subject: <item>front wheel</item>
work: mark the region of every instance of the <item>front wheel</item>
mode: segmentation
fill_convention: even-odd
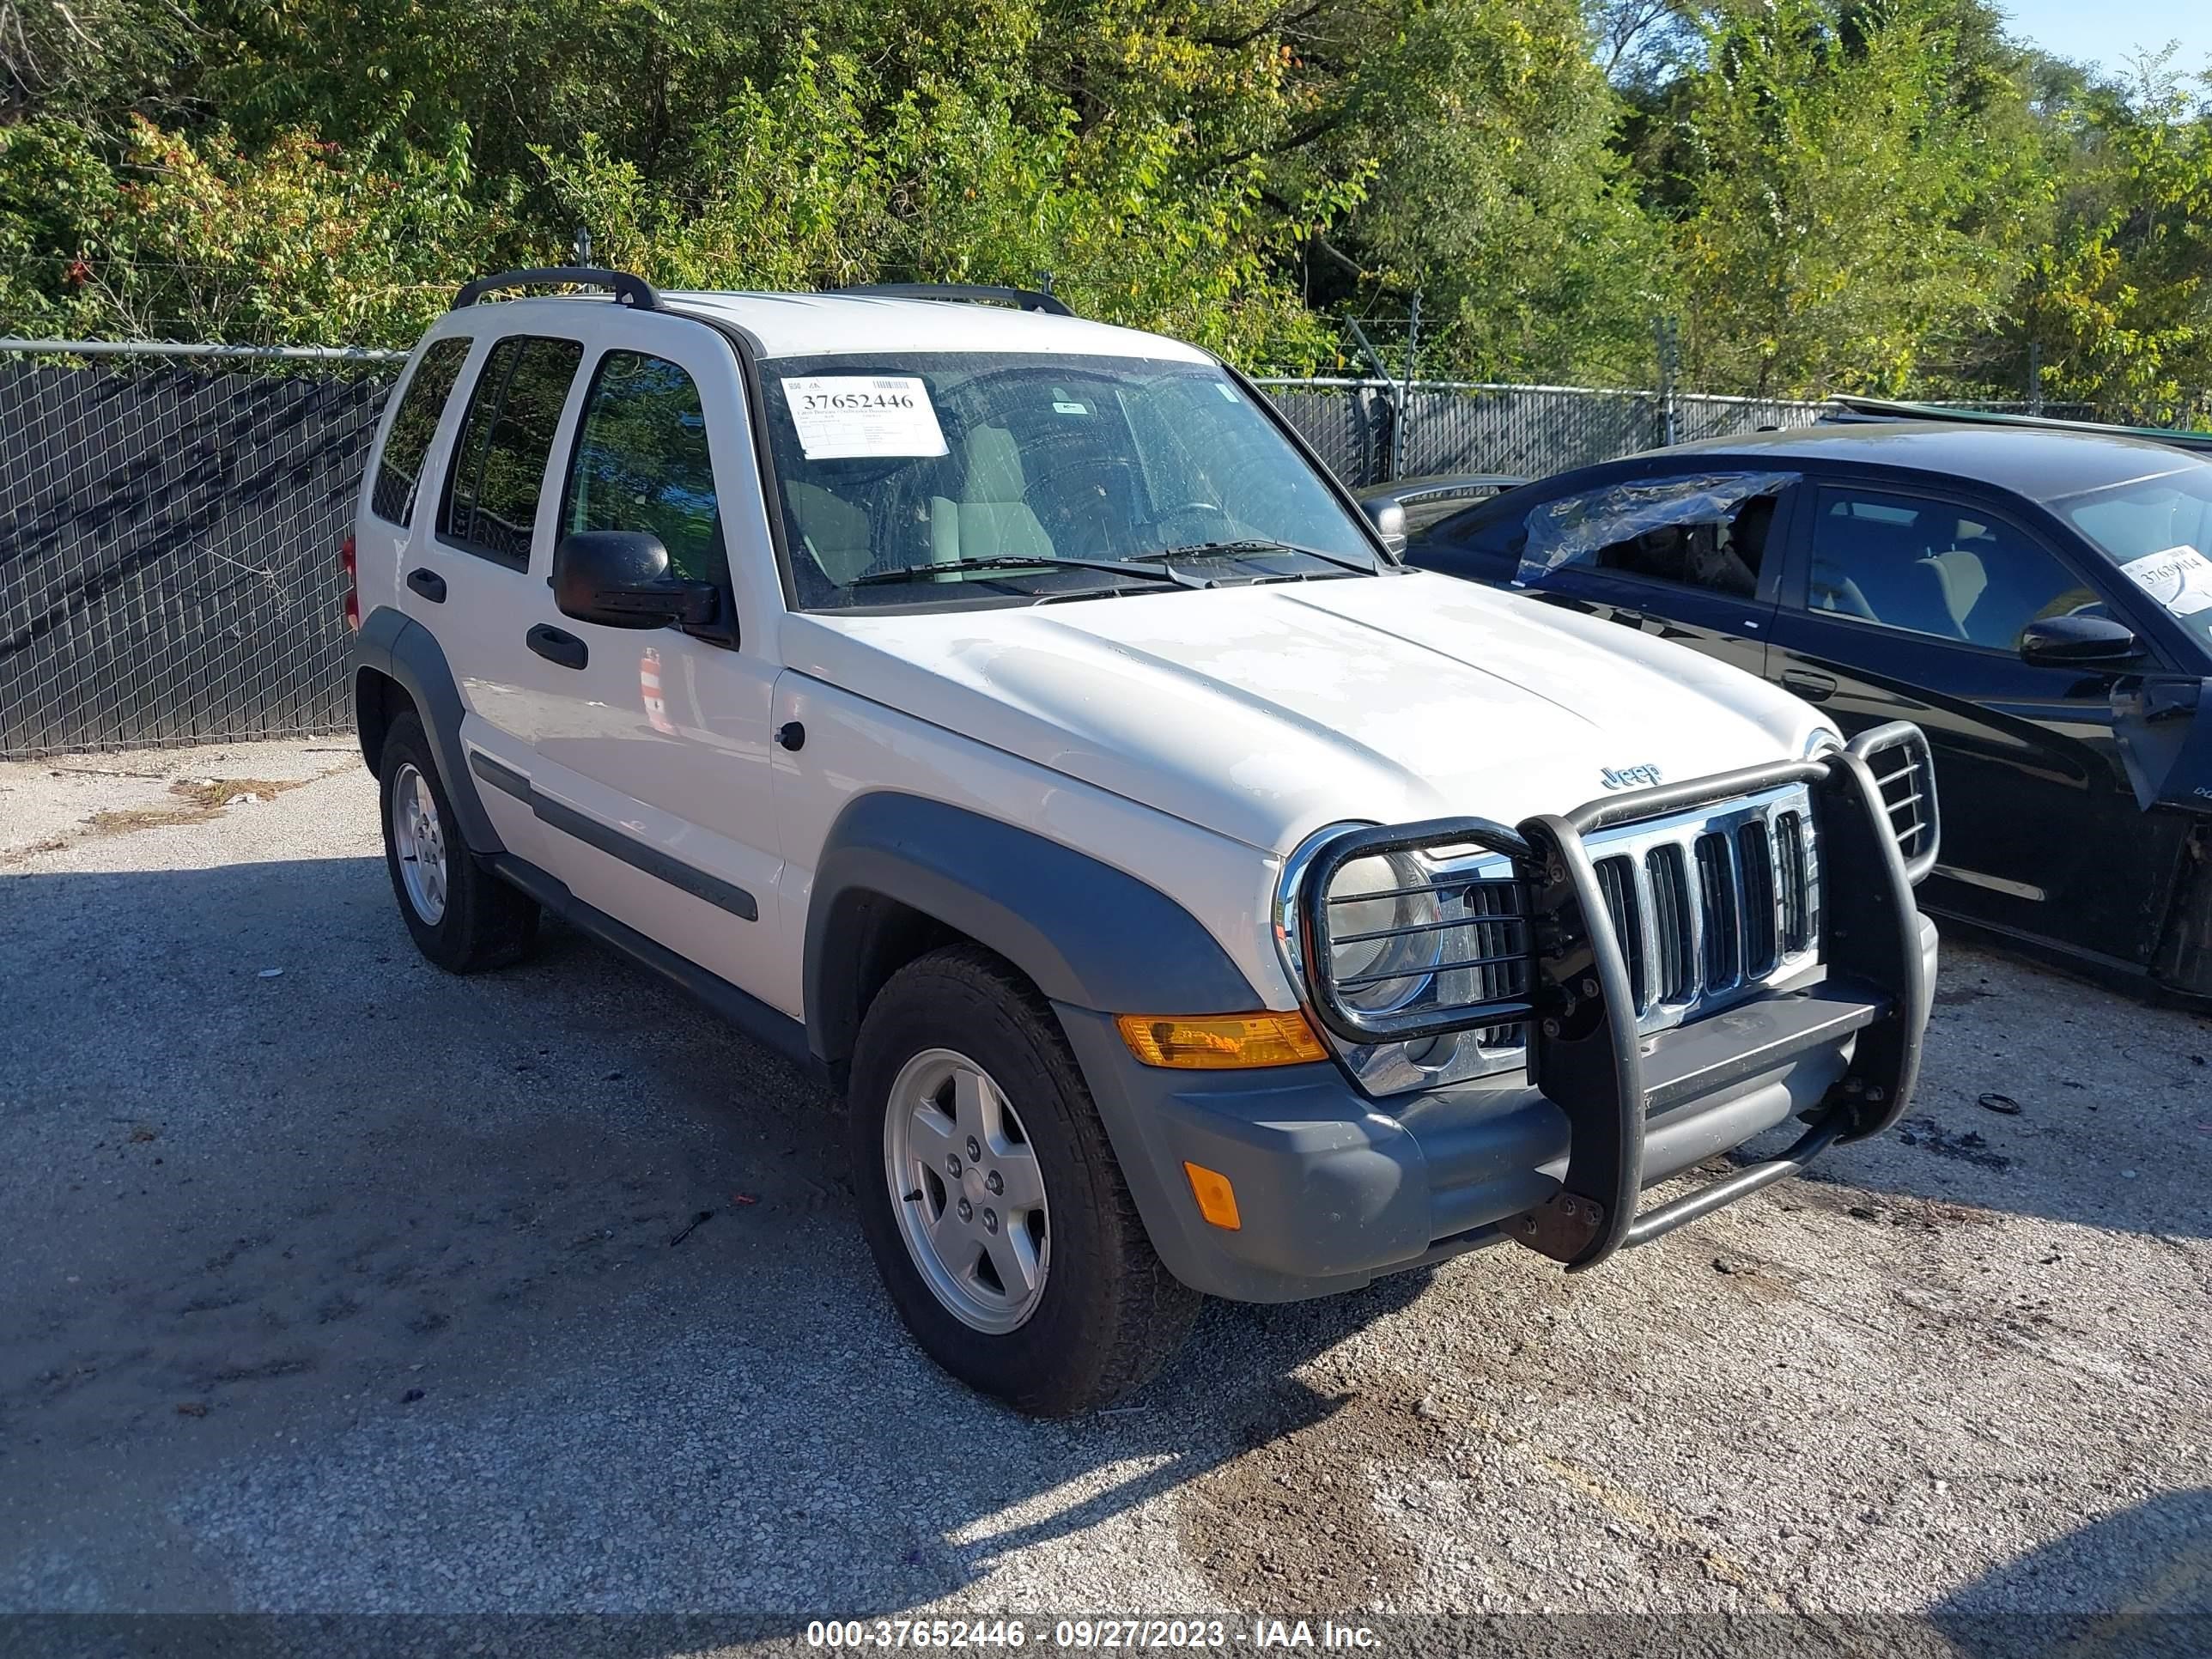
[[[1036,1415],[1073,1415],[1121,1397],[1150,1377],[1181,1343],[1200,1298],[1169,1273],[1152,1249],[1077,1066],[1047,1004],[993,956],[959,946],[924,956],[894,975],[870,1007],[854,1055],[848,1147],[864,1230],[894,1304],[923,1349],[957,1378]]]

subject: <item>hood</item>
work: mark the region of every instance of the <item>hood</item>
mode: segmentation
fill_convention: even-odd
[[[1652,765],[1671,781],[1800,755],[1820,721],[1810,708],[1752,676],[1679,646],[1522,597],[1425,572],[1382,578],[1140,593],[1032,607],[789,618],[785,659],[792,668],[1256,848],[1283,854],[1322,824],[1347,820],[1395,823],[1455,814],[1510,823],[1540,811],[1565,811],[1606,793],[1601,771]]]

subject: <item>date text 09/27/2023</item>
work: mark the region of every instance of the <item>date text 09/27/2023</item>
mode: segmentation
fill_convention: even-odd
[[[809,1646],[835,1650],[1024,1648],[1032,1642],[1061,1650],[1226,1649],[1374,1650],[1381,1645],[1378,1636],[1366,1626],[1304,1620],[1259,1617],[1246,1620],[1216,1619],[1062,1619],[1051,1624],[1018,1619],[890,1619],[811,1621],[805,1632]]]

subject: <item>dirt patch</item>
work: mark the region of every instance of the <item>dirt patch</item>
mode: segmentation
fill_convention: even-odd
[[[1771,1301],[1795,1297],[1808,1274],[1783,1262],[1738,1247],[1711,1257],[1713,1272],[1727,1279],[1731,1286],[1753,1297]]]
[[[1785,1209],[1802,1208],[1844,1216],[1861,1222],[1933,1235],[1956,1227],[1994,1228],[1998,1218],[1985,1209],[1901,1194],[1877,1194],[1838,1182],[1814,1170],[1802,1173],[1782,1206]]]
[[[1934,994],[1933,1001],[1936,1006],[1958,1006],[1995,997],[1996,993],[1978,986],[1959,986],[1939,989]]]
[[[1449,1449],[1446,1422],[1421,1396],[1389,1382],[1336,1396],[1323,1395],[1295,1379],[1285,1379],[1254,1402],[1236,1426],[1249,1449],[1189,1484],[1180,1495],[1178,1525],[1182,1550],[1224,1601],[1234,1605],[1279,1604],[1293,1593],[1303,1606],[1364,1607],[1416,1582],[1419,1553],[1414,1543],[1386,1526],[1375,1507],[1377,1468],[1410,1468],[1441,1458]]]
[[[1989,1150],[1985,1139],[1978,1132],[1953,1133],[1930,1116],[1917,1116],[1909,1119],[1895,1131],[1898,1140],[1907,1146],[1917,1146],[1940,1156],[1998,1171],[2010,1167],[2012,1158]]]
[[[273,800],[280,795],[318,780],[314,777],[285,780],[211,777],[179,780],[169,786],[175,802],[98,811],[85,821],[89,833],[98,836],[128,834],[142,830],[198,823],[216,817],[231,805]],[[64,843],[56,840],[32,851],[54,850]]]

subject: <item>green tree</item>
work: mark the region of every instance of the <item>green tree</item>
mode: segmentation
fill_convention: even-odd
[[[2073,149],[2057,234],[2039,250],[2012,308],[2014,330],[2039,355],[2046,397],[2087,403],[2137,419],[2159,421],[2201,414],[2212,375],[2212,86],[2173,76],[2162,60],[2151,65],[2137,88],[2093,88],[2061,113]]]
[[[2021,272],[2048,191],[2033,147],[2018,143],[2020,91],[2009,80],[1964,76],[1953,8],[1933,0],[1897,0],[1839,9],[1826,0],[1748,2],[1724,7],[1707,27],[1701,65],[1686,79],[1671,156],[1680,171],[1676,255],[1685,301],[1685,357],[1698,381],[1764,395],[1908,390],[1918,375],[1926,343],[1992,330]]]
[[[1423,356],[1431,368],[1493,379],[1583,375],[1606,380],[1647,376],[1652,370],[1651,317],[1668,303],[1661,234],[1621,183],[1622,162],[1612,146],[1620,109],[1604,78],[1578,8],[1565,0],[1499,5],[1488,0],[1442,0],[1417,10],[1400,46],[1369,72],[1385,87],[1358,136],[1370,153],[1373,182],[1345,223],[1343,240],[1373,264],[1377,281],[1393,293],[1422,290],[1435,341]]]
[[[497,209],[467,200],[460,167],[413,163],[397,172],[375,167],[307,134],[287,134],[250,153],[218,127],[193,140],[139,119],[128,123],[112,152],[83,128],[51,117],[0,128],[0,312],[15,331],[55,337],[254,341],[277,343],[408,344],[451,298],[453,274],[482,263],[501,228]]]

